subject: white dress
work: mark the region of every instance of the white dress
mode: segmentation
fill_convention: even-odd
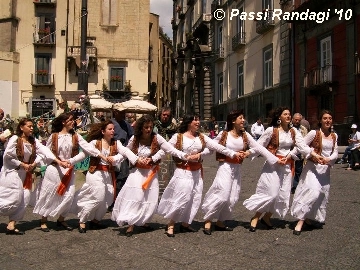
[[[9,216],[10,220],[18,221],[22,219],[25,213],[25,209],[29,202],[31,190],[23,188],[23,182],[26,176],[26,171],[21,167],[17,170],[21,163],[18,159],[16,152],[16,148],[18,136],[15,135],[10,138],[4,153],[4,162],[0,179],[0,215]],[[51,160],[55,160],[55,157],[51,151],[40,143],[42,142],[35,139],[36,143],[36,152],[37,156],[34,162],[38,163],[40,159],[45,157]],[[32,152],[32,147],[30,143],[23,143],[24,149],[24,161],[28,163]]]
[[[283,218],[289,210],[289,205],[291,186],[293,176],[290,164],[282,165],[277,163],[271,164],[266,161],[263,167],[256,189],[256,193],[249,198],[245,200],[243,204],[248,210],[260,212],[269,212],[274,214],[279,217]],[[295,128],[291,128],[295,131],[295,147],[291,150],[293,143],[292,136],[290,130],[287,132],[279,129],[279,146],[275,155],[285,156],[290,153],[294,160],[298,159],[296,155],[299,151],[304,155],[310,154],[311,150],[305,143],[301,134]],[[265,147],[269,144],[273,133],[273,127],[268,127],[257,142]]]
[[[334,165],[338,155],[337,143],[335,141],[335,146],[333,150],[333,139],[322,139],[322,149],[321,156],[330,158],[330,164],[326,165],[316,164],[309,160],[304,167],[296,190],[291,208],[291,215],[296,218],[302,220],[307,218],[321,222],[325,222],[326,212],[326,206],[328,202],[330,186],[330,168]],[[305,138],[305,142],[309,144],[312,142],[316,134],[316,130],[312,130]]]
[[[111,219],[121,226],[126,222],[130,225],[134,225],[141,226],[150,221],[151,218],[156,211],[158,201],[159,191],[158,174],[156,173],[149,186],[146,190],[142,189],[142,184],[147,178],[151,170],[152,169],[135,168],[130,169],[130,173],[123,187],[117,197],[113,209]],[[157,134],[157,140],[161,149],[151,159],[156,162],[165,156],[165,152],[185,160],[185,153],[179,151],[173,147],[161,136]],[[149,157],[151,153],[151,147],[139,144],[138,153],[138,157]],[[132,137],[129,142],[127,147],[132,149],[134,137]]]
[[[33,213],[38,214],[45,217],[62,215],[64,217],[67,215],[71,208],[73,201],[75,190],[74,180],[75,176],[75,170],[74,170],[69,184],[64,194],[60,195],[56,192],[64,175],[70,168],[64,168],[58,165],[49,165],[46,169],[44,177],[42,181],[38,198],[34,208]],[[58,157],[62,160],[69,160],[72,165],[73,165],[80,161],[84,156],[81,152],[71,159],[72,148],[73,146],[71,134],[58,134]],[[96,156],[100,155],[100,151],[83,139],[81,135],[77,134],[78,138],[79,146],[87,155]],[[53,135],[51,135],[47,142],[47,147],[51,149]]]
[[[221,221],[230,220],[232,217],[232,211],[236,202],[239,200],[239,196],[241,189],[241,164],[229,163],[225,161],[219,163],[218,170],[212,185],[206,194],[202,206],[202,210],[204,213],[204,220],[209,220],[216,219]],[[278,158],[272,154],[254,140],[252,136],[246,132],[246,134],[250,148],[257,153],[263,156],[272,164],[277,162]],[[242,136],[235,138],[229,131],[225,146],[229,149],[237,152],[239,151],[243,151],[244,145]],[[219,142],[222,136],[222,131],[213,141]]]
[[[100,220],[105,216],[107,209],[114,201],[114,187],[111,172],[98,170],[95,170],[93,174],[89,172],[86,175],[86,181],[80,189],[75,194],[74,200],[71,212],[77,214],[80,223],[84,223],[93,219]],[[117,141],[117,150],[118,154],[114,156],[115,161],[113,165],[119,164],[127,157],[132,164],[135,164],[138,158],[131,150],[123,146],[120,141]],[[110,155],[110,148],[106,149],[102,148],[101,153],[106,157]],[[99,165],[110,165],[102,160],[101,159]],[[94,140],[89,143],[95,147],[97,140]]]
[[[158,207],[158,214],[162,215],[165,218],[170,219],[176,222],[182,222],[191,224],[200,206],[203,187],[203,181],[201,169],[194,171],[187,170],[180,168],[176,168],[174,174],[164,192]],[[183,135],[183,140],[182,151],[189,154],[195,154],[200,152],[202,148],[202,144],[199,138],[191,139]],[[217,151],[230,157],[234,157],[235,153],[234,151],[226,148],[204,135],[205,142],[208,149]],[[169,143],[175,145],[177,140],[177,133],[170,139]]]

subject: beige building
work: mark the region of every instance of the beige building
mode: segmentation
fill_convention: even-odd
[[[38,0],[30,1],[0,0],[0,88],[0,106],[13,117],[28,115],[37,116],[47,111],[52,107],[57,112],[56,100],[61,101],[64,97],[69,101],[77,98],[78,92],[70,92],[78,90],[78,72],[80,64],[80,44],[81,0],[58,1],[54,0]],[[110,0],[88,0],[87,56],[88,72],[88,91],[89,95],[96,93],[103,94],[106,98],[119,100],[128,99],[132,95],[138,95],[147,100],[148,86],[148,64],[149,0],[128,1]],[[66,95],[61,95],[62,91],[67,91]]]
[[[243,109],[249,122],[253,122],[259,117],[267,117],[270,110],[280,105],[286,105],[291,106],[291,97],[289,57],[289,46],[288,42],[289,28],[288,23],[272,17],[273,11],[281,8],[279,1],[271,0],[261,0],[257,1],[249,0],[238,1],[232,0],[195,0],[191,1],[177,0],[174,4],[174,17],[173,21],[174,39],[176,43],[179,63],[175,71],[178,82],[178,99],[181,99],[181,105],[185,112],[194,111],[206,119],[212,114],[219,120],[225,120],[228,113],[234,109]],[[224,10],[226,15],[223,20],[214,19],[214,11],[218,9]],[[230,18],[230,13],[238,11],[238,15]],[[252,12],[254,19],[250,16]]]
[[[175,98],[171,95],[173,94],[172,71],[172,63],[171,58],[173,51],[173,47],[170,39],[163,31],[161,27],[159,27],[159,16],[151,13],[150,16],[150,24],[149,65],[149,101],[159,108],[166,106],[171,106],[175,111]]]

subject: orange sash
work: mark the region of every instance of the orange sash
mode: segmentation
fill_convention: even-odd
[[[58,187],[57,192],[60,196],[64,195],[65,192],[70,183],[73,174],[74,168],[74,166],[71,166],[64,175],[62,179],[61,178],[61,182]]]
[[[159,165],[154,166],[150,165],[139,165],[137,162],[135,166],[135,167],[145,169],[151,169],[147,178],[144,182],[143,181],[142,187],[144,190],[148,189],[151,182],[158,171],[159,169]]]
[[[24,181],[23,184],[23,188],[25,189],[29,189],[29,191],[32,187],[32,172],[26,172],[26,176]]]
[[[200,169],[201,171],[201,176],[203,179],[203,170],[202,163],[200,162],[184,162],[176,164],[176,167],[182,169],[192,171],[196,171]]]
[[[106,171],[110,172],[111,174],[112,180],[114,191],[114,201],[116,198],[116,181],[115,174],[114,170],[110,170],[110,167],[108,165],[104,165],[98,164],[95,170]]]
[[[292,176],[294,176],[295,172],[295,161],[291,158],[290,160],[286,160],[288,161],[284,164],[289,164],[291,168],[291,170]],[[284,156],[278,155],[275,156],[279,158],[279,159],[284,158]]]

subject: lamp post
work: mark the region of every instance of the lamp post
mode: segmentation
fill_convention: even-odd
[[[88,61],[86,56],[86,52],[87,30],[87,0],[82,0],[81,15],[81,40],[80,61],[80,69],[78,73],[78,90],[83,90],[86,96],[87,94],[88,96],[88,71],[87,67],[88,65]]]

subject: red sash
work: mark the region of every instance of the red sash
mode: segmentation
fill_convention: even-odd
[[[144,190],[148,189],[151,182],[158,171],[159,169],[159,165],[154,166],[152,165],[139,165],[137,162],[135,166],[135,167],[145,169],[151,169],[147,178],[144,182],[143,181],[142,187]]]

